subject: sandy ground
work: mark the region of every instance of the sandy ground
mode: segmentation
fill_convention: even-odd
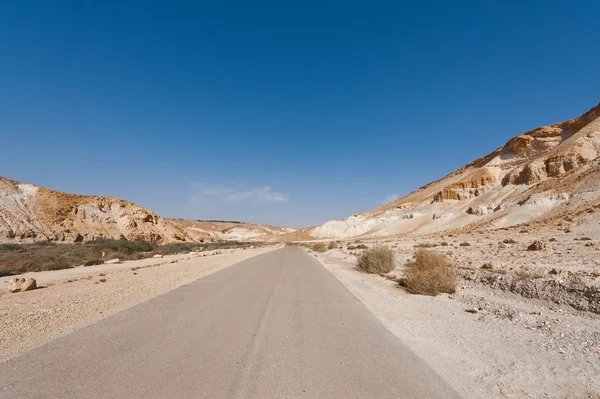
[[[272,250],[274,246],[258,249],[227,250],[207,257],[202,254],[165,256],[165,258],[128,261],[115,265],[106,265],[27,274],[36,278],[42,288],[34,291],[12,294],[7,294],[4,287],[9,278],[2,278],[2,294],[0,294],[0,363],[54,339],[91,324],[98,320],[130,307],[256,255]]]
[[[567,305],[525,297],[462,278],[458,291],[454,295],[443,294],[436,297],[410,295],[393,282],[376,275],[369,275],[355,270],[353,251],[342,249],[319,254],[317,258],[381,319],[385,326],[411,348],[466,398],[600,398],[600,315],[577,310]],[[446,252],[461,264],[476,264],[488,262],[518,269],[550,267],[557,264],[548,253],[542,256],[537,252],[525,251],[523,242],[513,247],[514,254],[496,253],[498,237],[488,237],[488,241],[493,241],[494,250],[490,250],[487,241],[470,236],[472,247],[437,247],[432,249]],[[397,240],[385,242],[396,250],[398,263],[397,274],[401,274],[402,264],[413,256],[415,239]],[[579,265],[593,263],[597,251],[581,245],[591,256],[569,256],[561,266],[576,271]],[[449,242],[464,242],[465,237],[450,237]],[[566,246],[572,247],[572,239],[564,242]],[[467,313],[467,309],[477,309],[476,313]]]

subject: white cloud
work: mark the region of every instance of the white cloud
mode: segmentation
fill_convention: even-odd
[[[397,193],[392,193],[394,194],[387,195],[384,200],[376,202],[379,204],[386,204],[393,201],[397,200],[399,198],[399,194]]]
[[[289,194],[273,191],[270,186],[259,187],[248,190],[239,190],[234,188],[223,186],[197,185],[197,191],[190,199],[190,203],[195,204],[205,204],[217,200],[229,202],[235,202],[247,200],[257,204],[276,203],[287,202],[289,199]]]

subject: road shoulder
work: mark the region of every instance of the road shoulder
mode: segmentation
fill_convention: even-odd
[[[465,313],[466,306],[454,296],[445,294],[434,297],[410,295],[400,288],[393,282],[380,277],[359,272],[355,270],[351,257],[344,259],[325,253],[316,255],[321,264],[335,276],[379,318],[386,328],[407,345],[458,392],[465,397],[478,398],[505,397],[596,398],[600,390],[595,376],[600,375],[600,361],[589,354],[583,353],[562,353],[545,349],[546,338],[537,332],[482,314]]]

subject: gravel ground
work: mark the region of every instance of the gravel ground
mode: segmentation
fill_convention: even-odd
[[[452,295],[444,294],[435,297],[410,295],[393,282],[378,276],[359,272],[354,269],[354,257],[346,251],[333,250],[318,255],[318,259],[379,317],[386,327],[404,342],[466,398],[600,398],[600,315],[576,310],[567,305],[529,298],[513,293],[495,289],[472,281],[462,280],[458,292]],[[495,263],[514,263],[526,269],[527,261],[535,259],[531,252],[520,258],[507,258],[476,247],[455,248],[448,251],[463,251],[454,258],[483,265],[491,256]],[[413,248],[405,242],[386,243],[396,246],[399,255],[409,258]],[[580,263],[589,264],[593,259],[580,259]],[[401,273],[402,265],[396,270]]]

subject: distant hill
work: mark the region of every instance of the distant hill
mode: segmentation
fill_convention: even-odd
[[[101,238],[143,240],[159,243],[168,243],[194,240],[182,228],[146,209],[127,201],[110,197],[67,194],[37,186],[0,177],[0,242],[27,242],[44,241],[83,242]]]
[[[259,241],[277,241],[280,236],[295,232],[296,229],[284,227],[279,227],[264,225],[259,225],[236,221],[224,221],[210,220],[202,221],[198,220],[194,221],[190,221],[177,219],[170,219],[170,222],[185,230],[185,232],[196,240],[210,239],[217,240],[227,240],[246,241],[250,240]]]

